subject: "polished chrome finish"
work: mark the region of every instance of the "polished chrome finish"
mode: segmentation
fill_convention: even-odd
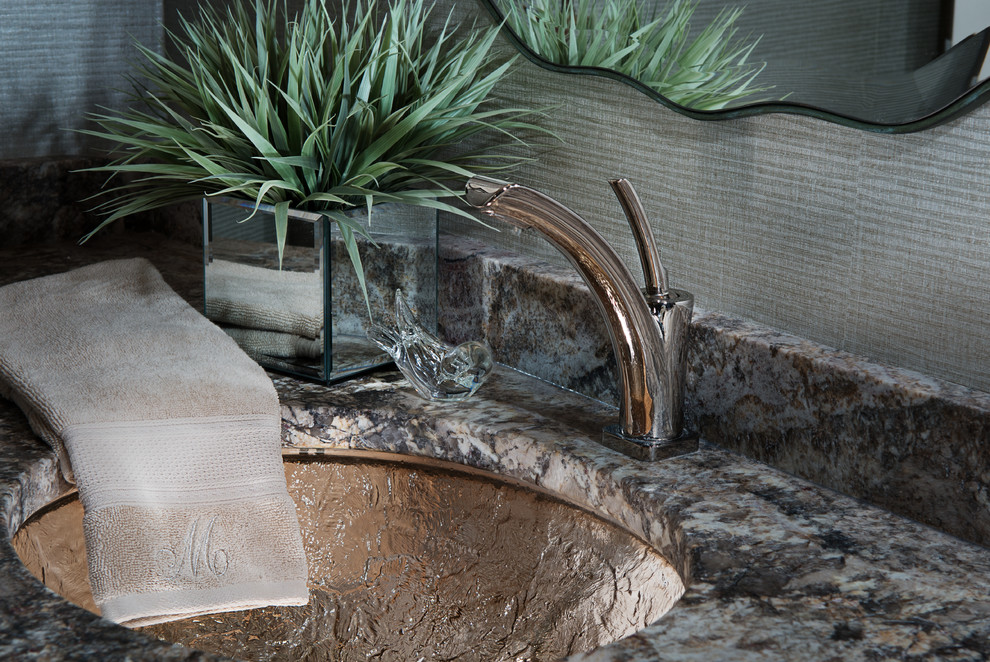
[[[625,264],[600,234],[578,215],[554,200],[532,189],[487,178],[475,177],[467,183],[467,201],[487,215],[501,218],[518,227],[536,230],[558,248],[577,269],[591,290],[598,306],[606,321],[620,373],[620,428],[622,438],[647,446],[682,438],[683,392],[686,361],[686,336],[693,306],[693,297],[687,293],[667,288],[655,246],[641,244],[645,236],[653,239],[635,194],[628,182],[618,185],[623,206],[632,211],[630,220],[644,260],[644,270],[652,272],[656,290],[645,298]],[[652,453],[632,453],[636,457]]]
[[[663,294],[644,297],[654,319],[659,327],[663,338],[662,344],[655,350],[663,355],[663,364],[664,374],[660,384],[663,390],[662,401],[669,407],[671,420],[678,423],[677,429],[671,429],[671,435],[660,437],[664,439],[680,437],[687,372],[687,352],[694,299],[692,294],[679,289],[669,289]]]
[[[466,185],[466,194],[465,199],[468,204],[475,207],[482,207],[513,185],[496,179],[483,177],[476,177],[469,180]]]
[[[619,425],[613,424],[605,426],[603,430],[602,442],[605,446],[638,460],[647,461],[657,461],[691,453],[697,451],[699,447],[699,435],[694,432],[683,432],[677,439],[667,440],[636,438],[630,438],[623,433]]]
[[[645,282],[644,293],[648,296],[668,292],[668,279],[666,270],[662,264],[658,247],[641,201],[628,179],[621,178],[608,180],[624,211],[634,237],[642,266]]]

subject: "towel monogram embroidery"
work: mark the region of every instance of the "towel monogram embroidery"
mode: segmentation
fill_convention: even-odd
[[[221,577],[228,568],[229,559],[225,549],[214,549],[214,528],[218,519],[217,515],[194,518],[190,523],[186,535],[179,545],[160,549],[155,556],[159,571],[166,579],[173,579],[182,574],[193,580],[198,579],[204,569],[215,577]]]

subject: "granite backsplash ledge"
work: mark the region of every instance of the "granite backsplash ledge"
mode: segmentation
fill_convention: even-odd
[[[687,591],[660,621],[635,623],[635,634],[566,659],[605,662],[643,662],[657,660],[762,660],[985,659],[990,645],[990,601],[984,588],[990,569],[989,551],[703,442],[699,452],[653,464],[636,462],[596,443],[601,419],[614,413],[606,406],[504,368],[473,398],[459,403],[423,401],[395,371],[385,371],[326,387],[281,377],[275,379],[282,406],[284,455],[316,459],[321,456],[378,457],[383,452],[453,462],[543,489],[620,525],[659,551],[680,573]],[[38,500],[15,502],[10,496],[53,492],[36,465],[54,466],[54,455],[26,430],[20,412],[0,406],[0,454],[25,459],[18,465],[0,464],[0,625],[0,656],[5,659],[106,660],[218,659],[207,654],[167,644],[116,626],[71,606],[32,578],[13,552],[5,522],[22,520],[13,513]],[[459,623],[463,628],[482,627],[484,637],[498,636],[500,622]],[[342,624],[343,631],[365,637],[353,618]],[[465,559],[477,558],[470,546],[460,544]],[[503,618],[515,621],[511,600]],[[376,494],[369,495],[372,508],[382,504]],[[551,600],[547,607],[556,618],[560,614]]]
[[[917,373],[881,366],[843,352],[716,314],[704,314],[695,326],[697,355],[691,357],[695,378],[687,399],[703,435],[725,447],[974,542],[990,546],[990,394],[926,377]]]
[[[990,545],[990,395],[908,371],[884,366],[777,331],[715,313],[697,310],[692,330],[686,410],[689,424],[714,443],[979,544]],[[441,332],[453,342],[485,336],[499,361],[536,376],[614,405],[617,397],[614,365],[609,338],[599,311],[576,271],[458,237],[444,236],[441,242]]]

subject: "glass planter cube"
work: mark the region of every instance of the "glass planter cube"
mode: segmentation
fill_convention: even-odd
[[[253,358],[267,369],[328,384],[391,362],[391,358],[366,337],[370,321],[393,327],[395,291],[400,288],[424,325],[435,330],[437,315],[437,215],[434,209],[391,203],[374,206],[370,218],[364,209],[348,212],[373,239],[357,236],[370,303],[371,319],[359,282],[336,224],[325,216],[313,212],[290,211],[282,263],[280,268],[275,233],[274,208],[263,204],[254,213],[254,203],[231,198],[209,197],[203,201],[204,243],[204,306],[206,316],[224,329]]]

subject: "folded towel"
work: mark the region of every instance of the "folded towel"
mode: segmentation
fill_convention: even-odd
[[[84,509],[84,527],[93,597],[106,618],[130,625],[145,625],[199,614],[275,605],[305,604],[307,569],[294,505],[287,493],[280,455],[279,400],[270,379],[233,341],[172,291],[148,261],[137,259],[106,262],[0,288],[0,393],[19,404],[36,432],[56,450],[65,477],[76,482]]]
[[[323,343],[321,338],[311,339],[287,333],[236,327],[225,327],[224,331],[251,357],[303,358],[316,359],[321,357],[323,353]]]
[[[283,332],[316,340],[322,333],[324,324],[322,287],[319,273],[286,271],[253,266],[218,259],[214,259],[206,269],[206,316],[213,321],[248,328]]]

